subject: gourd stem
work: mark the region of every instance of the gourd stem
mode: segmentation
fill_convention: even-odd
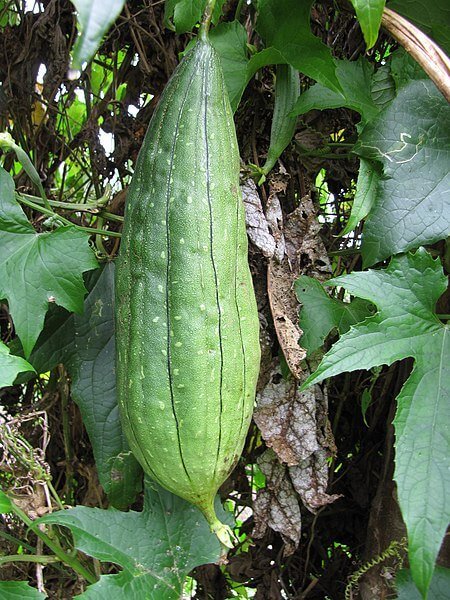
[[[200,28],[200,37],[203,41],[207,41],[213,12],[215,6],[216,0],[207,0],[207,2],[202,21]]]
[[[209,525],[212,532],[216,535],[224,549],[227,550],[233,547],[233,541],[235,537],[230,527],[219,520],[215,512],[214,507],[212,502],[209,507],[202,507],[201,509]]]

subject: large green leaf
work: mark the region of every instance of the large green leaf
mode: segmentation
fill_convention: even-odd
[[[100,481],[114,506],[119,507],[126,506],[133,501],[141,486],[141,468],[131,453],[121,427],[115,392],[114,292],[114,264],[110,263],[105,266],[86,299],[83,315],[73,315],[73,324],[68,324],[69,330],[74,332],[72,349],[67,358],[67,367],[72,379],[72,396],[79,407],[92,444]]]
[[[0,581],[0,598],[3,600],[43,600],[48,597],[47,595],[30,586],[26,581]]]
[[[362,250],[365,266],[371,265],[391,255],[409,250],[423,244],[433,243],[448,236],[450,228],[450,204],[448,192],[450,183],[449,165],[450,161],[450,106],[430,80],[411,81],[400,89],[395,99],[369,123],[364,127],[355,150],[364,158],[382,162],[385,176],[378,184],[375,202],[364,227]]]
[[[450,588],[450,569],[437,566],[434,573],[428,592],[427,600],[448,600]],[[397,573],[395,582],[398,594],[397,600],[421,600],[421,596],[414,583],[409,569],[402,569]]]
[[[374,45],[377,40],[383,11],[385,4],[385,0],[351,0],[361,27],[368,50]]]
[[[18,373],[29,371],[34,371],[33,367],[26,361],[22,357],[11,355],[8,347],[4,343],[0,341],[0,388],[12,385]]]
[[[60,362],[64,363],[72,379],[72,396],[79,407],[92,445],[100,482],[105,490],[112,505],[121,508],[133,502],[141,484],[141,468],[130,451],[121,427],[115,392],[115,364],[113,307],[114,289],[114,263],[107,263],[103,269],[88,274],[86,283],[90,291],[85,301],[83,315],[74,315],[56,307],[48,314],[44,329],[29,359],[37,372],[47,372]]]
[[[97,600],[124,600],[145,598],[149,600],[179,600],[185,577],[195,567],[201,564],[217,561],[221,551],[220,544],[215,535],[210,532],[208,524],[197,508],[148,480],[146,484],[144,508],[142,512],[121,512],[113,509],[103,510],[95,508],[79,507],[64,511],[58,511],[42,518],[41,522],[59,524],[70,528],[74,537],[75,546],[81,551],[102,561],[116,563],[124,568],[118,575],[102,575],[99,582],[88,587],[87,591],[77,598]]]
[[[248,59],[247,56],[247,33],[244,27],[237,21],[231,21],[233,22],[221,23],[210,32],[210,40],[220,57],[230,101],[233,111],[237,108],[243,92],[250,78],[247,72]]]
[[[273,47],[280,52],[286,62],[292,65],[299,71],[312,78],[327,87],[340,93],[340,85],[335,73],[335,65],[329,48],[322,43],[317,37],[312,34],[310,26],[310,13],[313,0],[302,1],[294,0],[258,0],[258,17],[256,27],[259,33],[265,42],[267,48]]]
[[[82,273],[98,266],[93,253],[88,244],[88,234],[71,227],[61,227],[49,233],[37,234],[15,199],[13,181],[10,175],[0,167],[0,245],[2,249],[2,256],[0,260],[0,297],[7,300],[17,333],[21,340],[26,357],[28,357],[44,324],[44,318],[50,302],[55,303],[75,312],[83,312],[83,299],[86,292],[83,282]]]
[[[414,580],[420,591],[425,594],[432,577],[437,554],[450,519],[450,472],[448,465],[450,446],[450,328],[439,320],[434,312],[435,303],[445,290],[447,282],[438,259],[434,260],[422,247],[415,253],[393,258],[387,270],[371,270],[343,276],[330,281],[334,285],[342,285],[352,294],[374,302],[379,310],[376,315],[353,327],[337,341],[324,357],[317,370],[305,382],[303,388],[339,373],[388,364],[409,357],[414,358],[414,369],[397,398],[397,413],[394,421],[396,440],[395,476],[402,515],[407,527],[409,543],[409,558]]]
[[[311,277],[303,275],[295,281],[295,289],[297,297],[302,306],[299,319],[299,325],[303,332],[300,342],[309,355],[322,345],[327,335],[335,328],[342,334],[348,331],[350,326],[363,320],[372,314],[371,303],[356,297],[350,302],[344,302],[329,296],[319,281]]]
[[[360,113],[365,121],[369,121],[380,111],[375,104],[371,92],[371,80],[373,72],[373,68],[367,60],[361,58],[356,61],[336,60],[336,76],[342,88],[342,92],[332,90],[319,83],[314,85],[300,96],[293,110],[293,114],[301,115],[313,109],[323,110],[332,108],[347,107]]]
[[[106,2],[103,0],[72,0],[77,10],[79,22],[81,26],[81,32],[74,46],[72,66],[75,69],[81,69],[83,64],[90,61],[99,47],[103,36],[119,15],[125,3],[125,0],[109,0]]]

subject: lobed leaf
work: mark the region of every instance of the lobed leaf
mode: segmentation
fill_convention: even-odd
[[[0,341],[0,388],[13,385],[14,382],[18,373],[30,371],[34,371],[33,367],[26,361],[22,357],[11,355],[8,347],[4,343]]]
[[[365,266],[369,266],[394,254],[412,249],[423,244],[430,244],[448,236],[450,221],[450,205],[448,193],[450,178],[448,167],[450,159],[450,107],[432,82],[425,80],[411,81],[400,89],[395,99],[369,123],[364,128],[355,149],[363,158],[383,163],[384,177],[378,183],[375,200],[363,230],[362,252]]]
[[[25,354],[25,358],[29,356],[43,327],[45,314],[50,303],[54,303],[76,312],[81,312],[83,308],[83,299],[86,292],[81,273],[99,266],[88,243],[88,235],[70,226],[61,227],[49,233],[36,233],[14,197],[14,186],[11,176],[0,167],[0,243],[3,252],[0,261],[0,297],[7,300],[17,333],[21,340]]]
[[[85,599],[113,598],[121,599],[146,597],[150,600],[174,600],[180,597],[186,575],[195,567],[201,564],[217,561],[221,551],[220,544],[215,535],[211,533],[205,519],[197,508],[167,491],[154,482],[147,479],[143,512],[121,512],[114,509],[104,510],[95,508],[79,507],[64,511],[55,512],[42,518],[39,522],[63,525],[70,529],[74,537],[75,546],[81,551],[102,561],[116,563],[124,569],[120,574],[101,576],[99,582],[88,587],[87,591],[77,597]]]
[[[306,381],[303,388],[339,373],[378,366],[409,357],[414,358],[414,369],[397,398],[398,409],[394,421],[396,440],[395,479],[397,483],[399,502],[408,533],[410,562],[413,578],[421,593],[425,596],[433,574],[437,554],[450,519],[450,472],[448,468],[448,457],[450,453],[450,433],[447,425],[450,420],[450,328],[439,320],[434,312],[436,302],[446,288],[447,282],[438,259],[434,260],[423,248],[414,253],[394,258],[385,270],[354,273],[329,281],[333,285],[343,285],[350,293],[374,302],[378,308],[377,314],[354,326],[336,342],[323,359],[317,370]]]
[[[336,327],[341,335],[349,330],[350,326],[363,320],[372,314],[370,308],[372,303],[356,298],[349,303],[330,297],[327,293],[320,282],[314,278],[303,275],[295,281],[295,290],[299,301],[302,305],[299,320],[299,325],[303,332],[301,339],[301,344],[307,351],[309,355],[323,345],[327,335]]]

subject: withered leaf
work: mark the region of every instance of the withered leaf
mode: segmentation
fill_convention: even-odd
[[[317,440],[316,407],[315,387],[311,388],[301,394],[298,390],[298,382],[294,379],[286,380],[282,378],[279,364],[272,371],[268,385],[257,395],[257,405],[254,415],[254,420],[259,428],[267,446],[273,449],[281,461],[290,466],[296,465],[305,460],[320,447]]]
[[[280,533],[285,543],[285,555],[292,554],[299,543],[301,531],[301,515],[297,496],[290,481],[286,476],[286,467],[281,464],[272,450],[267,450],[258,458],[258,464],[266,479],[266,488],[259,491],[253,506],[255,522],[253,537],[260,538],[264,536],[268,527]]]
[[[258,191],[255,183],[250,178],[241,185],[241,189],[244,203],[247,229],[248,236],[255,246],[261,250],[264,256],[271,258],[275,254],[276,243],[274,238],[269,231],[268,223],[264,214]]]
[[[299,304],[294,291],[294,283],[300,274],[305,274],[323,279],[324,275],[331,271],[327,254],[319,236],[320,225],[317,221],[314,207],[310,197],[303,197],[299,207],[289,214],[285,221],[284,228],[285,252],[284,259],[280,263],[275,257],[270,260],[268,270],[268,292],[272,315],[278,339],[291,372],[298,379],[303,378],[300,364],[305,357],[306,351],[300,346],[301,340],[301,330],[298,325]]]
[[[298,465],[289,468],[289,474],[295,489],[300,496],[304,505],[313,513],[320,507],[331,503],[338,499],[341,495],[330,495],[325,492],[328,484],[328,466],[327,462],[328,454],[322,447]]]

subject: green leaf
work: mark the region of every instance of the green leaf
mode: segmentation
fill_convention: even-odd
[[[221,551],[220,544],[215,535],[211,533],[206,521],[197,508],[148,480],[146,482],[144,508],[142,512],[121,512],[114,509],[104,510],[95,508],[79,507],[64,511],[58,511],[42,518],[40,522],[64,525],[72,531],[76,548],[100,560],[117,564],[123,567],[123,571],[115,575],[101,576],[99,582],[90,586],[79,598],[97,600],[106,599],[123,600],[143,598],[150,600],[179,600],[185,577],[195,567],[201,564],[218,561]]]
[[[448,0],[434,0],[431,2],[428,0],[391,0],[389,3],[389,8],[397,12],[409,20],[438,43],[445,52],[450,56],[450,5]]]
[[[72,69],[80,70],[84,62],[89,62],[92,58],[100,45],[104,35],[120,14],[125,3],[125,0],[109,0],[106,2],[103,0],[72,0],[78,13],[78,20],[81,27],[81,33],[77,39],[73,51]]]
[[[164,25],[170,29],[175,30],[178,34],[190,32],[201,21],[206,4],[206,0],[166,0],[165,4]],[[217,22],[221,14],[224,0],[217,0],[214,7],[212,18],[213,23]]]
[[[75,312],[81,312],[83,308],[83,300],[86,290],[83,284],[82,273],[98,266],[93,253],[88,244],[88,235],[72,227],[61,227],[50,233],[37,234],[29,222],[15,198],[13,181],[10,175],[0,168],[0,245],[2,249],[2,257],[0,261],[0,297],[7,300],[17,333],[21,340],[26,357],[28,357],[42,329],[49,302],[55,303]]]
[[[450,569],[438,566],[435,569],[428,593],[427,600],[448,600],[450,587]],[[409,569],[401,569],[397,573],[395,582],[398,594],[397,600],[421,600],[422,596],[415,586]]]
[[[247,73],[248,58],[247,55],[247,34],[245,28],[237,21],[221,23],[210,32],[210,40],[220,57],[230,101],[233,111],[236,110],[244,90],[249,80]]]
[[[362,220],[369,214],[375,204],[380,176],[379,170],[377,163],[361,158],[359,171],[356,188],[356,192],[354,197],[350,216],[345,228],[340,235],[345,235],[352,231],[358,224]]]
[[[371,303],[357,298],[348,303],[339,300],[329,296],[319,281],[311,277],[301,276],[295,281],[295,289],[297,297],[302,306],[300,313],[299,325],[303,332],[300,343],[307,351],[308,355],[322,346],[327,335],[335,328],[343,335],[352,325],[363,320],[372,314],[371,309]]]
[[[361,411],[363,418],[364,422],[368,427],[368,424],[366,418],[366,414],[368,409],[372,402],[372,396],[369,390],[365,389],[364,389],[362,393],[361,400]]]
[[[385,4],[385,0],[351,0],[361,27],[368,50],[374,45],[377,40],[379,30],[381,23],[381,18]]]
[[[83,315],[72,315],[61,309],[53,309],[47,317],[45,327],[29,360],[38,372],[47,372],[60,362],[64,362],[72,381],[72,397],[79,407],[92,445],[100,482],[108,496],[112,505],[122,509],[132,503],[141,487],[141,468],[131,453],[121,427],[115,391],[115,364],[113,304],[114,296],[114,263],[107,263],[103,269],[88,274],[86,283],[90,291],[84,303]]]
[[[391,68],[392,62],[382,66],[375,71],[372,77],[371,90],[371,95],[374,103],[379,110],[384,109],[392,101],[396,94],[396,88],[394,79],[391,72]]]
[[[324,357],[317,370],[305,381],[304,388],[339,373],[388,364],[409,357],[414,358],[414,369],[397,398],[397,413],[394,420],[396,439],[395,479],[397,483],[399,502],[408,533],[409,543],[409,558],[414,582],[424,595],[431,581],[437,554],[450,519],[450,471],[447,466],[450,452],[450,403],[450,329],[439,320],[434,312],[435,303],[445,290],[447,282],[438,259],[434,260],[422,247],[415,253],[393,258],[387,270],[354,273],[329,281],[333,285],[342,285],[352,294],[374,302],[380,310],[376,315],[353,327],[337,341]]]
[[[170,19],[173,19],[175,30],[178,34],[190,32],[196,24],[200,21],[206,4],[206,0],[167,0],[165,6],[165,25],[170,26]]]
[[[22,357],[10,355],[10,350],[4,343],[0,341],[0,388],[13,385],[14,382],[18,373],[29,371],[34,371],[33,367],[26,361]]]
[[[364,226],[362,250],[365,265],[369,266],[394,254],[406,251],[422,244],[430,244],[448,236],[450,222],[450,211],[448,199],[450,176],[448,167],[450,159],[450,106],[431,81],[412,81],[400,89],[395,99],[369,123],[365,126],[355,147],[356,152],[368,160],[382,161],[385,176],[378,184],[375,203]]]
[[[26,581],[0,581],[0,596],[2,600],[44,600],[47,596],[47,595],[30,586]]]
[[[6,514],[12,512],[12,503],[8,496],[2,491],[0,489],[0,514]]]
[[[368,121],[375,117],[379,111],[373,100],[371,92],[371,84],[373,68],[368,61],[361,57],[356,61],[336,60],[336,76],[342,89],[342,92],[332,90],[319,83],[314,85],[301,95],[293,109],[292,114],[301,115],[315,108],[320,110],[343,107],[347,107],[360,113],[364,121]]]
[[[402,48],[400,48],[392,54],[390,65],[390,71],[396,87],[397,91],[402,87],[411,82],[411,80],[418,80],[422,79],[429,80],[428,76],[422,68],[411,56],[411,55]]]
[[[301,2],[297,0],[258,0],[258,17],[256,25],[256,29],[264,40],[267,48],[273,47],[280,52],[286,62],[290,64],[299,71],[314,79],[323,85],[337,92],[341,91],[339,82],[335,73],[335,65],[329,48],[322,43],[317,37],[312,34],[310,27],[310,13],[313,0]]]
[[[121,427],[115,392],[114,298],[114,263],[108,263],[104,268],[86,299],[82,316],[73,316],[74,346],[67,367],[72,379],[72,396],[79,407],[92,444],[100,480],[112,504],[117,507],[124,507],[134,501],[136,494],[141,489],[141,468],[130,451]]]

